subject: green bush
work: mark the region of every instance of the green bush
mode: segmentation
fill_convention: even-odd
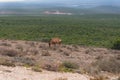
[[[42,72],[41,67],[39,66],[34,66],[33,65],[32,70],[38,72]]]
[[[120,33],[120,14],[119,16],[118,14],[116,19],[116,15],[111,14],[111,15],[97,14],[95,15],[89,15],[81,16],[77,15],[69,16],[65,16],[61,15],[57,16],[19,16],[21,17],[15,16],[10,16],[0,17],[0,21],[3,21],[1,22],[0,23],[0,38],[7,39],[11,39],[16,40],[14,39],[21,40],[26,40],[39,41],[48,42],[51,37],[57,36],[62,38],[64,44],[73,44],[89,46],[106,47],[111,47],[111,40],[112,42],[115,38],[119,38],[120,36],[119,31]],[[33,46],[35,46],[34,42],[30,44]],[[3,45],[10,46],[9,44],[1,44]],[[22,50],[22,47],[17,47],[21,50]],[[104,17],[104,21],[102,20]]]
[[[79,65],[76,63],[66,61],[64,62],[63,62],[60,68],[60,71],[69,72],[74,72],[74,70],[79,68]]]
[[[115,41],[112,47],[112,49],[115,49],[120,50],[120,40],[116,40],[118,41]]]
[[[76,63],[70,62],[64,62],[63,65],[65,68],[72,69],[78,69],[79,67],[80,66]]]

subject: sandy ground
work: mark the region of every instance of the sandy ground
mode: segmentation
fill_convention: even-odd
[[[14,67],[12,67],[0,66],[0,80],[62,80],[60,79],[65,80],[89,80],[89,79],[86,75],[82,75],[77,73],[61,73],[57,72],[45,71],[44,70],[41,72],[35,72],[30,69],[23,67],[18,67],[20,66]]]

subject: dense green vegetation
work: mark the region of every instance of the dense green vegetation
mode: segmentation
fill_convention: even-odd
[[[64,44],[74,44],[90,46],[107,47],[111,47],[113,42],[117,39],[120,38],[120,15],[106,14],[102,15],[99,14],[95,15],[79,15],[69,16],[51,15],[33,16],[1,16],[0,19],[0,38],[3,39],[14,39],[27,40],[31,40],[44,41],[48,40],[52,37],[57,36],[62,38]]]
[[[120,40],[116,40],[111,48],[114,49],[120,50]]]

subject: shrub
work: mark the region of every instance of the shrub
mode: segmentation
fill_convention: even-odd
[[[64,67],[60,67],[59,71],[66,72],[73,72],[73,69]]]
[[[29,45],[35,47],[35,42],[29,42]]]
[[[70,62],[64,61],[66,62],[63,62],[60,68],[60,71],[69,72],[73,72],[75,70],[73,69],[78,69],[79,67],[80,66],[76,63]]]
[[[15,67],[15,64],[11,62],[7,61],[9,62],[0,63],[2,64],[0,65],[9,66]]]
[[[41,64],[40,62],[41,68],[45,69],[49,71],[60,71],[60,68],[62,64],[62,62],[60,61],[51,62],[47,61],[47,63],[45,60],[45,62]]]
[[[2,55],[12,57],[19,56],[22,55],[18,52],[14,50],[10,49],[6,49],[1,51],[0,51]]]
[[[38,72],[42,72],[41,67],[36,65],[32,67],[32,70]]]
[[[0,45],[2,46],[6,46],[11,47],[13,45],[6,43],[1,43]]]
[[[20,50],[21,51],[25,50],[24,49],[22,45],[16,45],[16,49]]]
[[[63,65],[64,67],[72,69],[78,69],[79,67],[80,66],[76,63],[70,62],[64,62]]]
[[[0,58],[0,65],[9,66],[15,67],[15,65],[12,61],[2,58]]]
[[[35,65],[35,61],[33,59],[25,57],[14,57],[14,62],[23,64],[26,68],[27,67],[34,66]]]
[[[70,56],[71,53],[67,51],[66,51],[62,53],[66,56]]]
[[[37,49],[31,49],[25,52],[29,52],[33,54],[31,55],[35,55],[39,54],[39,51]]]
[[[59,66],[60,68],[59,64],[53,63],[47,63],[43,64],[42,68],[47,70],[50,71],[59,71]]]
[[[118,41],[115,41],[112,47],[112,49],[115,49],[120,50],[120,40],[116,40]]]
[[[117,57],[112,57],[108,59],[106,58],[107,59],[102,59],[96,62],[95,63],[96,66],[98,66],[98,70],[111,72],[112,73],[120,73],[120,61],[115,58]]]
[[[100,71],[98,67],[98,66],[92,64],[87,66],[86,66],[82,69],[84,70],[80,72],[85,73],[89,73],[91,75],[95,75],[100,73]],[[94,62],[94,64],[95,64],[95,63]]]

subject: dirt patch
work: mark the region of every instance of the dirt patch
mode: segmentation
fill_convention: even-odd
[[[79,74],[77,73],[65,73],[55,72],[47,71],[43,70],[42,72],[37,72],[31,71],[31,69],[30,68],[20,67],[19,66],[15,67],[10,67],[0,66],[0,80],[89,80],[88,76]]]

